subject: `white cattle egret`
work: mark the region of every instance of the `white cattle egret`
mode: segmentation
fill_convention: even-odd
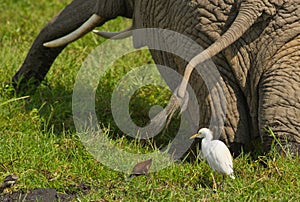
[[[203,128],[198,131],[198,133],[190,137],[190,139],[199,138],[203,138],[201,145],[201,148],[202,154],[204,158],[208,163],[213,170],[216,171],[224,176],[224,174],[228,175],[233,179],[235,179],[233,172],[233,163],[232,161],[233,159],[231,155],[229,150],[225,144],[219,140],[213,140],[213,136],[211,131],[207,128]],[[213,175],[214,186],[215,184],[216,186],[215,180]]]

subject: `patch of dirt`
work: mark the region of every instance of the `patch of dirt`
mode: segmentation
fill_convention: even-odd
[[[74,196],[65,194],[59,193],[54,189],[46,188],[37,188],[39,189],[30,190],[25,193],[21,191],[11,193],[7,193],[2,195],[0,195],[0,201],[3,202],[14,202],[18,201],[31,202],[41,201],[46,202],[54,202],[58,201],[63,202],[70,202]]]

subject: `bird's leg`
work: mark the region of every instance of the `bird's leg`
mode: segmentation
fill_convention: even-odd
[[[215,172],[211,173],[213,181],[213,189],[217,189],[217,185],[215,179]]]
[[[221,181],[219,185],[218,183],[218,187],[222,187],[223,184],[225,180],[225,176],[226,177],[223,173],[222,175],[222,181]]]

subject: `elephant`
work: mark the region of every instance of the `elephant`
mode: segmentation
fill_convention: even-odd
[[[226,95],[227,111],[225,115],[223,128],[220,132],[221,138],[228,146],[233,153],[239,153],[242,149],[251,151],[258,150],[259,144],[266,153],[270,150],[274,138],[266,131],[266,127],[270,127],[278,140],[282,142],[283,148],[298,154],[300,150],[300,6],[300,0],[184,0],[180,1],[172,0],[157,1],[151,0],[74,0],[67,6],[43,28],[35,40],[18,72],[13,76],[12,81],[17,90],[30,87],[36,88],[46,75],[54,60],[67,45],[112,19],[121,16],[132,19],[132,27],[124,31],[146,28],[159,28],[171,30],[187,36],[206,49],[187,61],[163,51],[149,50],[156,64],[171,67],[185,78],[180,85],[175,94],[179,100],[185,96],[188,81],[196,93],[199,106],[199,111],[202,115],[197,126],[206,128],[211,118],[216,110],[203,79],[193,71],[197,64],[211,58],[220,73]],[[179,107],[178,101],[171,99],[170,104],[166,107],[168,115],[172,116],[173,112]],[[148,46],[147,41],[138,43],[133,34],[133,39],[136,46]],[[117,33],[104,33],[98,32],[98,34],[108,38],[117,35]],[[166,83],[173,82],[166,78]],[[28,79],[34,82],[29,84]],[[162,71],[162,77],[166,77]]]

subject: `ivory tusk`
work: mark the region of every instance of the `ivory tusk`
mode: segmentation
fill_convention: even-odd
[[[90,31],[95,27],[99,25],[99,23],[100,23],[105,20],[104,18],[95,14],[93,14],[87,21],[82,24],[79,28],[72,32],[62,37],[49,42],[47,42],[43,44],[45,47],[52,48],[63,46],[76,40],[80,38]]]
[[[109,39],[122,39],[132,36],[132,34],[133,26],[131,26],[119,32],[106,32],[97,30],[93,30],[93,34],[94,33],[104,38]]]

